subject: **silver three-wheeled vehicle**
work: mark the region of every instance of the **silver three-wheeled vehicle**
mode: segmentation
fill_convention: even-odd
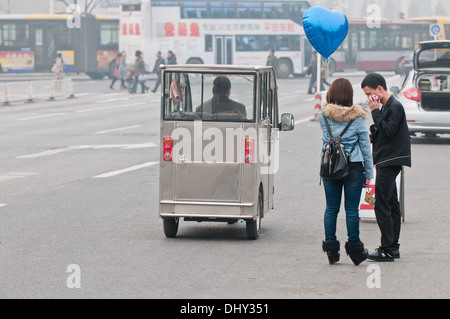
[[[277,85],[274,71],[271,67],[253,66],[191,65],[178,65],[174,66],[163,66],[162,85],[160,168],[160,215],[163,220],[164,233],[168,237],[176,237],[180,219],[199,222],[212,221],[233,223],[245,220],[248,239],[257,239],[262,219],[269,210],[273,209],[274,175],[278,171],[279,141],[279,131],[292,131],[294,127],[294,117],[290,114],[279,115],[277,95]]]

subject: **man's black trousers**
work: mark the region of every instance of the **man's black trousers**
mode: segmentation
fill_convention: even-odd
[[[397,190],[396,179],[402,168],[401,166],[388,166],[386,167],[377,167],[376,170],[377,174],[376,174],[375,197],[376,197],[375,212],[376,217],[381,233],[381,248],[398,249],[401,226],[401,213]]]

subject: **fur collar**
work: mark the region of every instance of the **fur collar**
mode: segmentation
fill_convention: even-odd
[[[354,105],[351,107],[347,107],[339,105],[334,104],[330,104],[326,103],[322,108],[322,112],[325,117],[337,122],[348,122],[352,120],[356,120],[358,117],[367,118],[367,111],[362,108],[362,107],[358,105]]]

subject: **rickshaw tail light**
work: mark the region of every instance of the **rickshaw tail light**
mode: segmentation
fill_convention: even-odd
[[[173,137],[164,137],[163,153],[163,157],[164,161],[172,161],[173,140],[172,138]]]
[[[245,163],[253,163],[254,159],[254,139],[248,138],[246,139],[245,140]]]

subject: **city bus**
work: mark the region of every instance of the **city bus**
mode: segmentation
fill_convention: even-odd
[[[410,18],[409,21],[427,23],[428,25],[437,24],[441,27],[441,35],[435,40],[449,40],[450,34],[450,18],[448,17],[421,17],[419,18]]]
[[[71,15],[64,14],[50,15],[44,14],[40,15],[0,15],[0,71],[6,73],[21,73],[50,72],[54,63],[57,54],[62,53],[65,72],[85,73],[94,79],[102,78],[106,75],[111,76],[111,65],[118,52],[119,26],[119,18],[111,18],[104,16],[81,15],[77,24]]]
[[[349,69],[364,71],[368,73],[375,71],[393,71],[399,74],[403,74],[403,59],[412,55],[414,51],[422,41],[432,40],[429,30],[429,23],[417,22],[400,22],[396,23],[385,20],[380,21],[380,27],[369,28],[366,20],[349,20],[349,32],[347,37],[341,46],[332,56],[329,63],[330,73],[337,71],[342,71]]]
[[[175,55],[179,64],[266,65],[269,49],[274,50],[278,60],[277,75],[283,79],[293,74],[306,74],[312,54],[311,46],[305,35],[302,25],[303,14],[310,6],[307,1],[273,1],[251,0],[242,1],[230,0],[179,1],[159,0],[122,0],[120,22],[120,51],[127,51],[128,63],[133,63],[136,50],[143,51],[147,69],[152,70],[156,52],[160,50],[164,58],[170,49]]]

